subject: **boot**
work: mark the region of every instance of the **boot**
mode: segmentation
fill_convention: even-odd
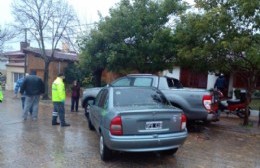
[[[62,124],[61,123],[61,127],[71,126],[69,125],[71,124],[66,123]]]
[[[60,123],[58,122],[54,123],[51,124],[53,125],[60,125]]]
[[[60,125],[59,121],[58,123],[57,120],[57,116],[52,116],[52,125]]]

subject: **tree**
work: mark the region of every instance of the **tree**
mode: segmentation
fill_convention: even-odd
[[[85,73],[84,69],[81,69],[78,63],[69,63],[69,65],[65,68],[64,73],[66,78],[65,79],[65,83],[71,84],[74,82],[72,81],[78,80],[81,84],[84,77],[84,71]]]
[[[37,42],[40,49],[42,53],[41,57],[44,61],[45,65],[44,70],[44,74],[45,94],[43,95],[43,99],[48,99],[48,85],[49,65],[54,59],[54,53],[56,48],[58,44],[62,39],[67,41],[69,39],[70,35],[74,33],[75,26],[77,22],[77,18],[75,13],[72,7],[64,0],[15,0],[12,4],[12,11],[16,21],[16,25],[13,25],[18,29],[27,29],[30,34]],[[45,50],[47,45],[50,45],[52,50],[51,57],[48,57]]]
[[[107,64],[107,60],[106,60],[108,53],[106,49],[106,43],[105,38],[101,32],[96,30],[92,30],[89,36],[85,36],[80,45],[81,47],[80,63],[81,67],[84,67],[88,75],[88,76],[92,76],[93,73],[93,81],[94,86],[101,86],[101,75]]]
[[[150,0],[136,0],[132,1],[128,0],[123,0],[114,8],[110,9],[110,16],[101,19],[97,26],[97,29],[92,31],[89,37],[87,37],[83,40],[82,47],[82,54],[86,57],[82,57],[90,64],[84,66],[90,66],[96,75],[100,75],[100,76],[95,77],[99,79],[103,70],[105,69],[122,74],[134,71],[154,73],[172,66],[172,62],[174,61],[175,51],[171,29],[166,27],[170,17],[179,13],[185,9],[185,5],[180,2],[182,1],[162,0],[158,1]]]
[[[14,34],[12,31],[8,31],[7,29],[1,29],[1,26],[0,29],[0,53],[3,51],[4,45],[5,42],[12,39],[12,37],[13,39],[15,35]]]
[[[177,26],[175,32],[175,40],[178,41],[178,55],[179,61],[193,67],[195,66],[200,68],[205,67],[210,70],[218,70],[226,72],[230,72],[239,73],[244,80],[240,81],[245,83],[247,91],[247,102],[249,105],[253,91],[256,89],[257,79],[260,73],[260,52],[259,48],[260,44],[260,15],[259,11],[260,1],[256,0],[246,1],[248,0],[232,0],[228,1],[218,0],[196,0],[196,7],[200,8],[201,14],[191,13],[182,16],[181,21]],[[248,125],[248,116],[247,114],[244,120],[244,125]]]

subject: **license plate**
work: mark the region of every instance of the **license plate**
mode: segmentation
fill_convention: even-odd
[[[153,130],[162,129],[162,121],[149,121],[151,122],[146,122],[145,129],[148,130]]]

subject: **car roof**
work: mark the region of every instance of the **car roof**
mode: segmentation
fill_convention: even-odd
[[[116,86],[108,85],[104,88],[110,89],[114,89],[112,90],[117,89],[148,89],[157,91],[161,92],[160,91],[158,88],[151,86]]]
[[[154,76],[156,75],[150,74],[129,74],[126,76]]]
[[[147,89],[160,90],[156,88],[157,87],[149,86],[119,86],[107,85],[106,88],[115,88],[126,89],[141,88]]]
[[[125,76],[129,77],[142,76],[155,76],[160,77],[160,76],[153,74],[129,74]],[[163,77],[167,78],[168,79],[172,79],[177,80],[179,79],[169,76],[165,75]]]

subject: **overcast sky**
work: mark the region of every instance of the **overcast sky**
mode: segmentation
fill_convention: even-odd
[[[82,24],[91,23],[98,21],[99,17],[98,16],[98,11],[100,11],[103,16],[105,16],[109,14],[109,9],[114,6],[115,6],[116,3],[120,2],[120,0],[68,0],[69,3],[73,5],[74,8],[78,15],[79,19],[80,19]],[[0,0],[0,27],[5,28],[7,24],[13,22],[13,19],[11,13],[11,7],[12,0]],[[18,50],[19,48],[20,39],[15,39],[7,43],[7,47],[6,50]],[[191,0],[185,0],[188,1],[193,1]]]
[[[69,3],[72,4],[74,8],[77,13],[79,18],[83,24],[90,23],[94,23],[92,22],[98,21],[99,17],[98,16],[98,11],[100,11],[103,16],[104,16],[108,15],[109,11],[110,8],[114,6],[117,2],[120,2],[120,0],[68,0]],[[11,7],[12,0],[0,0],[0,25],[3,29],[4,28],[8,25],[6,24],[13,22],[13,19],[11,13]],[[18,50],[19,48],[19,39],[15,39],[7,43],[8,47],[7,46],[6,50]]]

